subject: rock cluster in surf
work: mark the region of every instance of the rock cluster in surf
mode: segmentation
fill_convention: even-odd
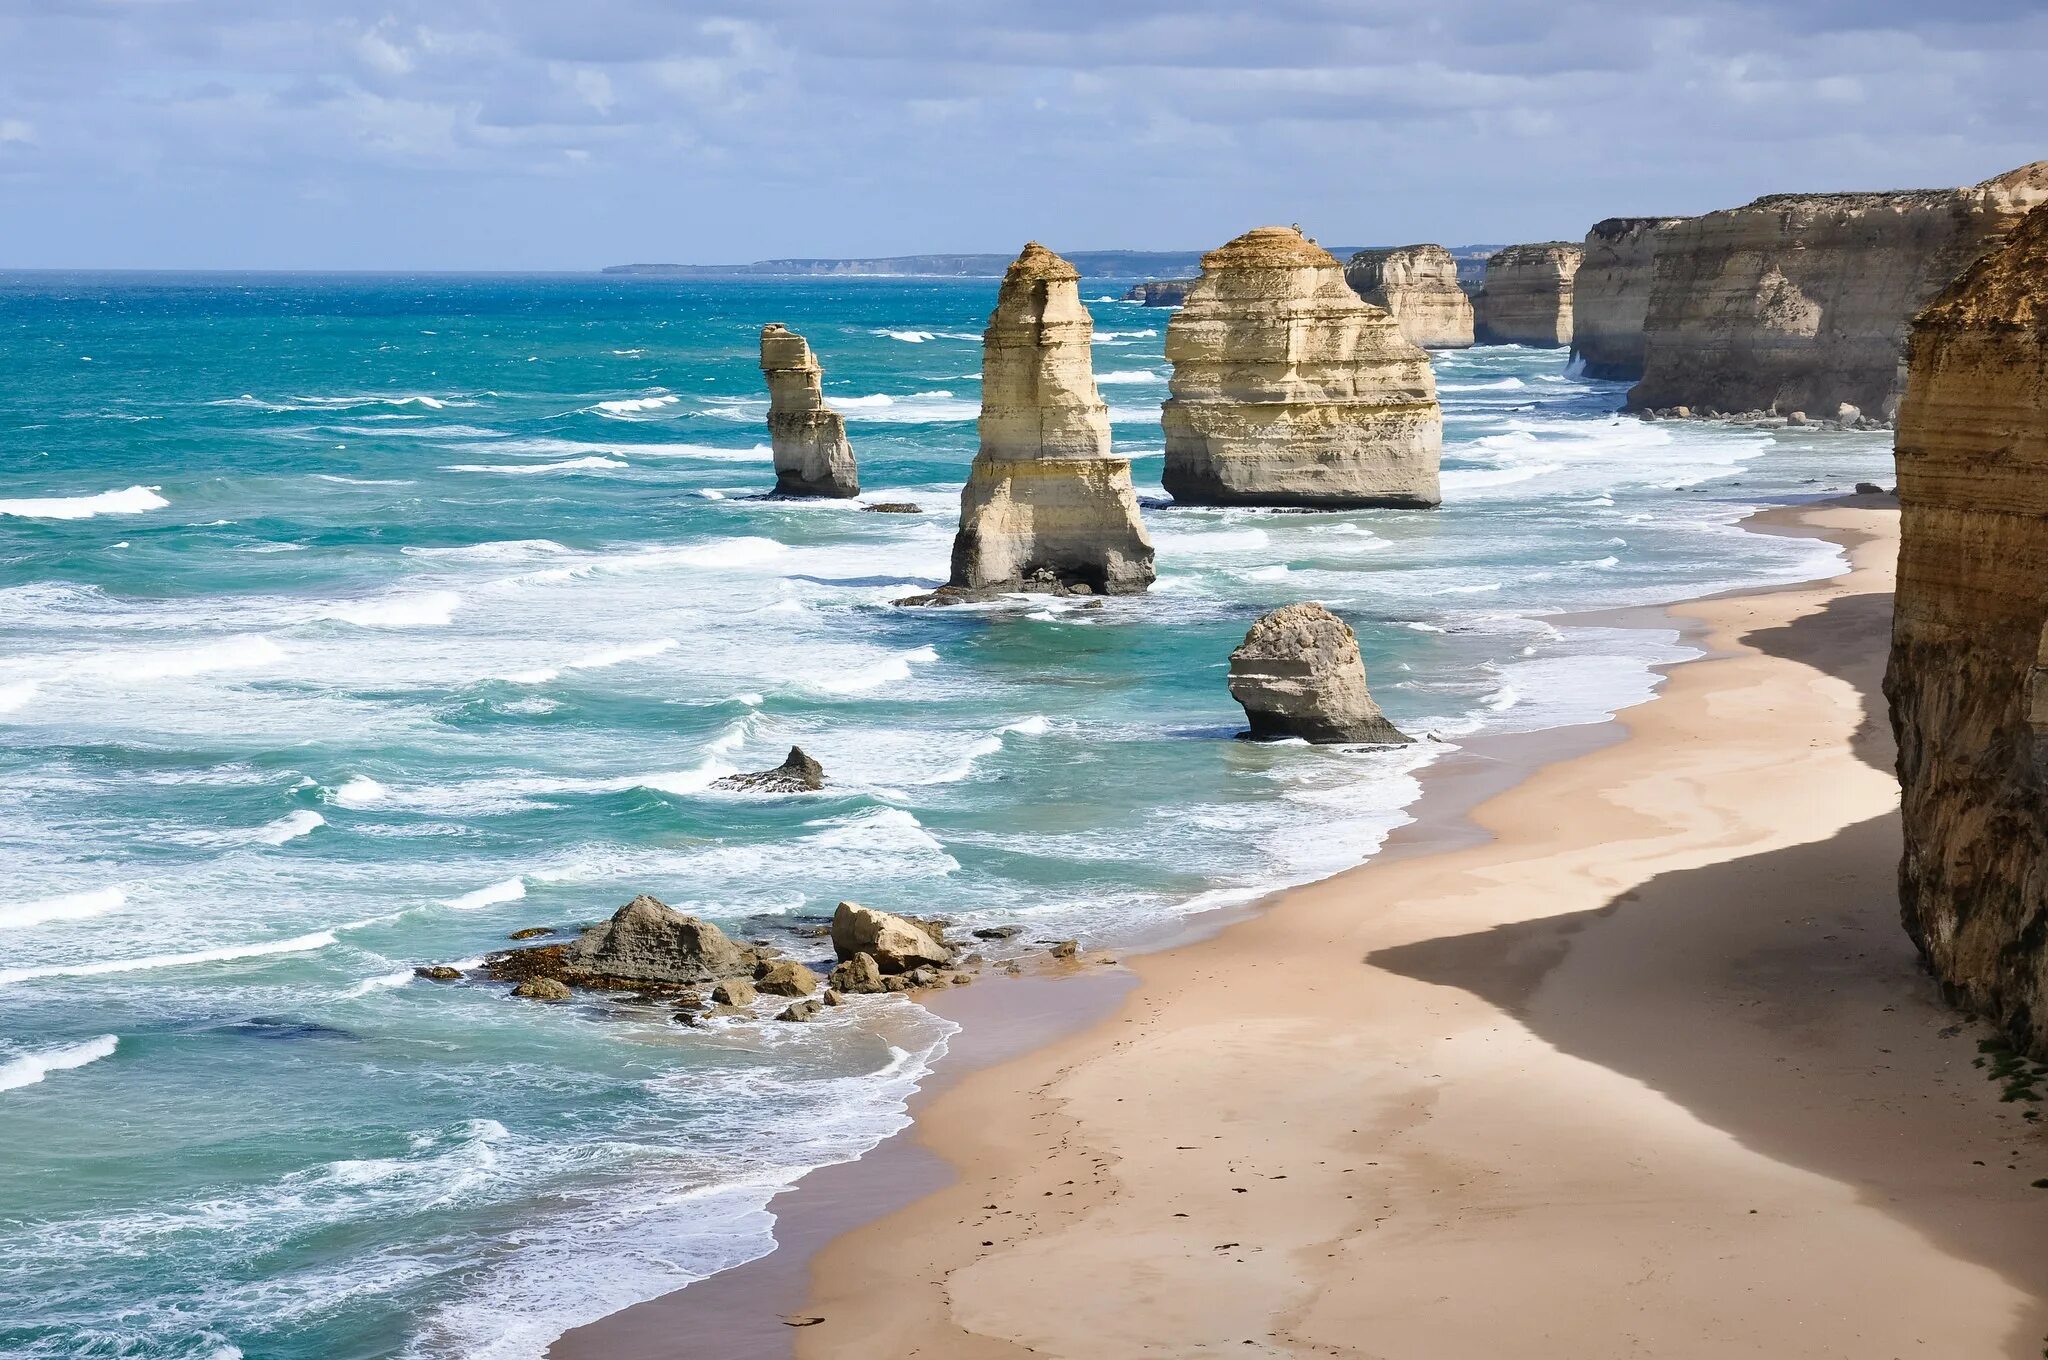
[[[1198,505],[1255,505],[1327,508],[1438,505],[1442,420],[1428,355],[1405,338],[1391,315],[1355,294],[1336,259],[1293,228],[1263,226],[1203,256],[1203,272],[1168,325],[1165,350],[1173,369],[1162,418],[1166,444],[1162,483],[1178,503]]]
[[[768,423],[776,480],[775,495],[846,498],[859,494],[857,463],[846,435],[844,419],[826,405],[821,391],[822,368],[805,338],[776,322],[763,327],[760,337],[760,365],[770,393]]]
[[[1244,707],[1249,724],[1248,737],[1255,740],[1298,738],[1315,743],[1402,744],[1411,740],[1388,721],[1368,691],[1366,673],[1353,629],[1319,603],[1301,602],[1269,612],[1255,622],[1230,657],[1228,687],[1233,697]]]
[[[722,790],[762,793],[796,793],[822,790],[826,782],[822,765],[797,746],[792,746],[783,763],[769,770],[733,774],[714,780],[711,787]]]
[[[2048,207],[2034,209],[2002,248],[1978,262],[1918,316],[1910,334],[1908,379],[1898,418],[1897,456],[1902,520],[1892,648],[1885,686],[1897,741],[1905,849],[1899,877],[1904,924],[1943,986],[1958,1003],[1993,1020],[2024,1051],[2048,1059],[2048,770],[2048,409]]]
[[[1092,375],[1092,318],[1079,299],[1077,271],[1065,259],[1032,241],[1008,268],[984,336],[979,447],[961,498],[961,515],[946,588],[914,602],[940,604],[1018,591],[1120,595],[1144,591],[1154,579],[1153,548],[1139,516],[1128,460],[1112,454],[1107,406],[1100,397]]]
[[[1458,283],[1456,259],[1441,245],[1420,244],[1401,247],[1365,250],[1354,253],[1345,264],[1345,277],[1353,289],[1365,300],[1388,311],[1410,342],[1425,349],[1469,347],[1475,343],[1474,312],[1470,298]]]
[[[1913,315],[1987,250],[1995,248],[2031,207],[2048,201],[2048,162],[2038,162],[1962,189],[1867,193],[1781,194],[1677,223],[1658,232],[1652,289],[1646,316],[1644,372],[1627,401],[1633,411],[1685,406],[1697,414],[1759,410],[1834,415],[1844,404],[1873,419],[1891,419],[1904,381],[1905,340]]]
[[[1582,248],[1576,243],[1556,241],[1511,246],[1487,258],[1484,284],[1475,304],[1475,336],[1480,344],[1511,344],[1555,348],[1569,345],[1573,340],[1575,279],[1582,260]]]
[[[1582,260],[1573,281],[1571,355],[1585,376],[1605,380],[1633,380],[1643,376],[1645,348],[1644,328],[1653,282],[1657,245],[1662,233],[1688,219],[1673,217],[1608,218],[1592,226],[1584,240]]]

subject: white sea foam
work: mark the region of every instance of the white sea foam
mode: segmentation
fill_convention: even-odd
[[[812,688],[834,694],[856,693],[875,689],[883,685],[909,679],[914,665],[935,662],[939,659],[938,653],[929,645],[904,652],[865,668],[812,678],[808,682]]]
[[[83,963],[42,965],[0,970],[0,986],[47,977],[88,977],[192,966],[201,964],[313,951],[333,945],[337,938],[333,930],[324,930],[286,939],[236,945],[227,945],[181,953],[153,955],[129,959],[102,960]]]
[[[20,709],[29,703],[38,693],[39,686],[31,680],[0,685],[0,713],[9,713]]]
[[[607,416],[627,416],[655,411],[681,403],[682,398],[676,395],[664,393],[637,398],[611,400],[598,402],[592,409]]]
[[[275,664],[285,658],[285,650],[266,636],[246,635],[192,646],[137,652],[100,653],[87,657],[76,665],[80,672],[108,680],[131,683],[183,678],[223,671],[258,669]]]
[[[1439,383],[1439,392],[1474,392],[1504,390],[1522,390],[1528,385],[1519,377],[1510,376],[1490,382],[1464,384],[1454,383]]]
[[[1049,729],[1049,720],[1043,716],[1034,715],[1005,725],[999,731],[1006,733],[1016,733],[1022,735],[1044,735]]]
[[[1166,381],[1164,376],[1152,370],[1142,369],[1138,370],[1116,370],[1095,375],[1095,380],[1098,385],[1113,385],[1158,383]]]
[[[75,1069],[114,1055],[118,1044],[118,1036],[107,1034],[77,1044],[29,1053],[0,1062],[0,1091],[12,1090],[42,1082],[52,1072]]]
[[[550,463],[528,464],[478,464],[448,465],[442,470],[475,473],[490,473],[512,475],[528,475],[627,469],[629,464],[622,460],[605,456],[591,456]]]
[[[0,500],[0,515],[28,518],[63,520],[85,519],[107,514],[136,514],[167,507],[170,503],[159,494],[159,488],[136,485],[125,489],[84,496]]]
[[[680,644],[675,638],[664,638],[642,643],[624,645],[599,651],[553,667],[546,667],[509,674],[502,678],[512,683],[539,684],[554,680],[564,672],[600,669],[654,657],[676,649]]]
[[[443,901],[442,905],[459,910],[471,910],[523,899],[526,895],[526,886],[523,878],[515,877]]]
[[[341,993],[342,999],[356,999],[382,991],[396,989],[409,983],[415,975],[412,969],[407,968],[364,979],[356,983]]]
[[[373,778],[358,775],[351,778],[325,796],[334,805],[353,809],[367,807],[387,799],[390,792],[386,786]]]
[[[394,629],[448,626],[462,601],[458,594],[448,591],[435,591],[426,593],[396,595],[334,607],[330,617],[365,628]]]
[[[248,838],[255,842],[277,846],[309,834],[325,824],[325,818],[317,812],[301,809],[288,814],[250,833]]]
[[[126,893],[118,886],[57,896],[10,905],[0,905],[0,928],[24,928],[49,923],[87,919],[117,911],[127,902]]]

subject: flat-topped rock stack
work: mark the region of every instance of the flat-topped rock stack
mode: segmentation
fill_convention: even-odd
[[[1405,337],[1390,313],[1359,298],[1331,254],[1291,228],[1263,226],[1203,256],[1203,272],[1168,325],[1165,350],[1173,369],[1162,417],[1165,437],[1164,487],[1181,504],[1309,507],[1435,506],[1440,500],[1441,413],[1428,356]]]
[[[2033,210],[2002,248],[1981,260],[1916,318],[1909,338],[1909,377],[1898,415],[1897,451],[1902,522],[1891,659],[1885,684],[1897,739],[1905,850],[1900,877],[1903,922],[1952,999],[1997,1023],[2023,1051],[2048,1060],[2048,732],[2048,314],[2048,207]]]
[[[1643,375],[1645,350],[1644,327],[1652,288],[1656,247],[1661,233],[1687,219],[1679,217],[1619,217],[1602,220],[1589,230],[1583,246],[1583,258],[1574,280],[1571,354],[1585,376],[1608,380],[1635,380]]]
[[[856,460],[845,433],[844,419],[826,405],[822,395],[822,369],[805,338],[776,322],[763,327],[760,339],[760,364],[770,393],[769,427],[777,495],[847,498],[859,494]]]
[[[1092,377],[1092,318],[1079,299],[1077,270],[1057,254],[1032,241],[1008,268],[984,336],[983,401],[979,425],[980,445],[965,488],[947,588],[922,602],[934,603],[1021,590],[1106,594],[1142,592],[1153,580],[1153,548],[1140,519],[1128,461],[1112,454],[1108,413]]]
[[[1423,244],[1360,251],[1352,255],[1345,266],[1345,279],[1363,299],[1390,312],[1408,341],[1426,349],[1470,347],[1475,341],[1474,314],[1470,298],[1459,286],[1456,259],[1441,245]]]
[[[1478,344],[1513,344],[1552,348],[1570,345],[1574,334],[1574,288],[1583,253],[1579,244],[1561,241],[1510,246],[1488,257],[1483,288],[1475,303],[1475,328]]]
[[[1974,261],[1998,245],[2030,208],[2048,201],[2048,162],[2037,162],[1967,188],[1920,191],[1775,195],[1678,223],[1660,233],[1645,331],[1647,350],[1643,376],[1627,399],[1633,411],[1685,406],[1696,414],[1765,411],[1833,417],[1845,403],[1872,418],[1891,419],[1903,389],[1905,344],[1913,316]]]

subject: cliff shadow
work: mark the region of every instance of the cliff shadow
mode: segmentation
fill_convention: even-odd
[[[1561,1052],[1642,1082],[1759,1154],[1850,1186],[1859,1198],[1958,1257],[1993,1270],[2035,1301],[2007,1338],[2006,1354],[2037,1360],[2048,1321],[2048,1194],[2031,1183],[2048,1175],[2048,1143],[1976,1062],[1978,1028],[1946,1006],[1899,923],[1896,888],[1900,835],[1896,812],[1854,823],[1827,839],[1659,876],[1588,910],[1379,950],[1367,955],[1370,966],[1481,996]],[[1795,622],[1749,634],[1748,644],[1858,685],[1865,715],[1851,741],[1859,758],[1889,772],[1894,748],[1879,688],[1891,597],[1846,596]]]

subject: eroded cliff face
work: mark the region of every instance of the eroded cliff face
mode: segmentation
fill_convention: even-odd
[[[1902,537],[1887,693],[1897,736],[1905,851],[1900,873],[1902,919],[1935,973],[1956,1002],[1992,1019],[2036,1057],[2048,1057],[2048,270],[2048,207],[2031,213],[2003,247],[1980,261],[1916,319],[1909,341],[1909,376],[1899,415],[1898,452]]]
[[[962,495],[961,520],[952,551],[951,591],[1074,590],[1111,594],[1143,591],[1153,580],[1153,548],[1141,523],[1128,460],[1112,455],[1108,412],[1092,378],[1092,318],[1080,301],[1075,267],[1034,241],[1009,266],[985,334],[980,445]]]
[[[1476,303],[1476,335],[1481,344],[1516,344],[1551,348],[1569,345],[1573,340],[1575,279],[1582,261],[1582,248],[1573,242],[1550,242],[1510,246],[1488,258],[1484,285]]]
[[[821,387],[822,369],[804,337],[776,322],[763,327],[760,339],[760,364],[770,392],[769,428],[778,496],[853,497],[859,489],[856,461],[846,436],[843,418],[824,403]]]
[[[1643,375],[1645,350],[1644,327],[1652,289],[1655,253],[1661,233],[1687,219],[1672,217],[1635,217],[1604,219],[1588,232],[1574,286],[1571,352],[1587,377],[1611,380],[1635,380]]]
[[[1203,257],[1203,273],[1168,326],[1165,349],[1173,370],[1162,419],[1165,436],[1164,487],[1178,502],[1208,505],[1272,505],[1323,508],[1438,504],[1442,420],[1427,354],[1403,337],[1392,316],[1356,295],[1335,258],[1292,228],[1266,227],[1246,233]]]
[[[1771,410],[1833,416],[1843,403],[1885,420],[1895,415],[1904,382],[1905,341],[1914,315],[1975,260],[1998,245],[2030,208],[2048,201],[2048,162],[2037,162],[1974,186],[1950,190],[1772,196],[1676,224],[1660,234],[1645,330],[1647,349],[1643,377],[1628,397],[1630,410],[1686,405],[1696,413]]]
[[[1472,302],[1458,284],[1456,259],[1441,245],[1425,244],[1356,252],[1345,265],[1345,278],[1363,299],[1390,312],[1407,340],[1423,348],[1463,348],[1475,343]]]

